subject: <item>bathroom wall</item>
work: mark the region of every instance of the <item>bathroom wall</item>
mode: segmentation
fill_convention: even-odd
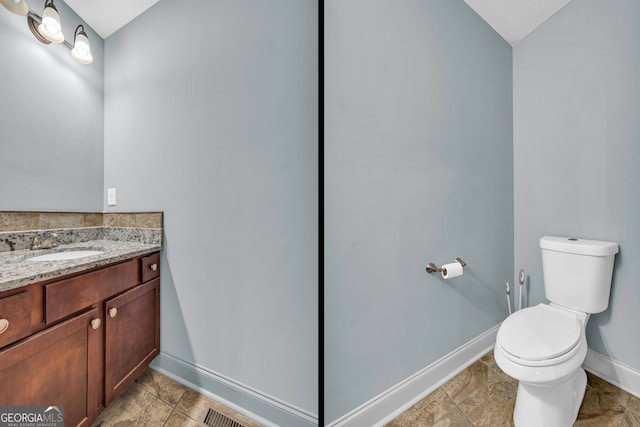
[[[332,422],[501,322],[507,314],[503,280],[513,280],[512,48],[461,0],[325,1],[324,94],[325,112],[324,155],[324,389],[325,423]],[[449,263],[458,256],[468,263],[463,277],[447,281],[425,272],[426,263]]]
[[[163,0],[105,41],[105,188],[117,188],[117,205],[106,211],[164,210],[165,246],[162,262],[162,353],[181,364],[270,398],[318,419],[318,160],[318,2],[310,0],[247,0],[193,1]],[[228,397],[233,403],[264,415],[237,396]]]
[[[618,242],[621,253],[617,254],[609,309],[591,317],[587,330],[589,348],[640,371],[640,344],[636,338],[640,315],[637,305],[640,294],[633,262],[640,257],[640,198],[640,65],[640,2],[633,0],[574,0],[514,48],[514,137],[515,269],[524,268],[529,272],[531,304],[544,301],[539,243],[539,238],[544,235],[572,236]]]
[[[102,211],[103,186],[103,137],[104,125],[103,102],[103,40],[61,1],[56,1],[65,37],[72,41],[76,25],[83,24],[90,40],[94,61],[90,66],[77,63],[70,57],[70,49],[63,45],[45,45],[36,40],[27,26],[27,19],[0,7],[0,54],[2,58],[2,77],[0,84],[0,210],[13,210]],[[44,2],[30,5],[34,12],[41,16]]]

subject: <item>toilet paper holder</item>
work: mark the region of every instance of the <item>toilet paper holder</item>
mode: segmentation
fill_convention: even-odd
[[[443,269],[438,267],[433,263],[429,263],[426,268],[426,272],[428,273],[441,272],[443,271]],[[455,261],[458,262],[463,268],[467,265],[463,260],[459,258],[455,258],[454,262]]]

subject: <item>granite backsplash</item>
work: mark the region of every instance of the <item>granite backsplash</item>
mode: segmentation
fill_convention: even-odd
[[[42,241],[50,233],[56,233],[59,245],[78,243],[99,240],[108,240],[124,242],[134,242],[162,246],[163,238],[163,212],[109,213],[87,213],[65,212],[0,211],[0,252],[30,249],[34,234]]]

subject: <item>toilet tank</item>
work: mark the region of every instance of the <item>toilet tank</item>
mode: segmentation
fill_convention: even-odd
[[[540,239],[545,295],[548,300],[556,304],[585,313],[598,313],[608,309],[609,299],[615,254],[619,251],[617,243],[601,241],[561,237],[545,236]]]

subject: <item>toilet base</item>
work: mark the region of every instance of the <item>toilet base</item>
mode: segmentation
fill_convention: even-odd
[[[585,370],[581,367],[568,377],[557,382],[542,385],[538,384],[519,382],[514,413],[514,422],[516,427],[571,427],[577,418],[578,412],[582,402],[586,388],[587,379]]]

